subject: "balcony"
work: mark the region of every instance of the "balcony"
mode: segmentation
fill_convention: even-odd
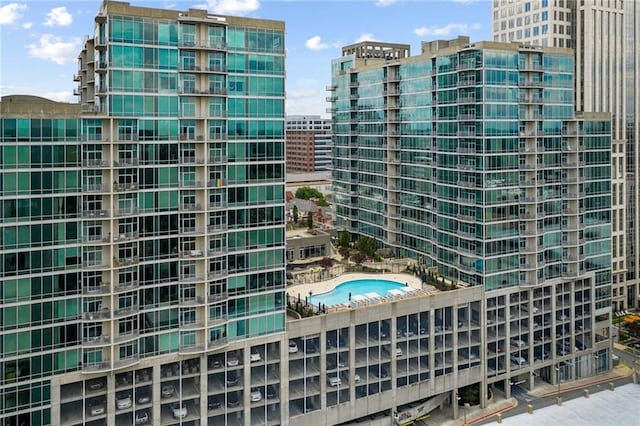
[[[128,158],[130,159],[124,158],[122,158],[117,161],[113,162],[114,167],[118,168],[121,167],[132,167],[137,166],[139,165],[139,161],[138,159]]]
[[[206,327],[206,324],[203,322],[187,322],[183,323],[179,323],[179,330],[181,331],[185,331],[202,329]]]
[[[211,294],[207,297],[207,301],[210,303],[214,303],[223,301],[227,299],[228,297],[228,293],[226,292],[219,292],[221,293]]]
[[[96,336],[84,337],[82,342],[84,347],[96,347],[109,345],[111,343],[111,339],[110,336],[106,335],[99,335],[101,336]]]
[[[107,243],[111,242],[109,236],[93,235],[84,235],[82,239],[82,243],[84,244],[97,245],[103,243]]]
[[[138,363],[139,363],[140,360],[138,355],[133,355],[133,356],[126,358],[122,358],[114,362],[113,369],[119,369],[129,367]]]
[[[118,318],[126,316],[133,315],[138,313],[140,309],[138,305],[134,305],[126,307],[117,309],[114,313],[114,318]]]
[[[136,255],[135,257],[122,258],[118,258],[114,259],[113,264],[114,267],[122,267],[127,266],[134,265],[139,263],[139,259]]]
[[[207,187],[212,188],[221,188],[225,186],[226,184],[226,179],[225,179],[219,178],[221,179],[209,180],[207,183]]]
[[[131,183],[114,183],[114,192],[119,192],[134,191],[138,190],[138,184],[133,182]]]
[[[202,188],[203,185],[201,181],[183,180],[184,181],[180,181],[180,188]]]
[[[83,313],[83,317],[82,315],[83,320],[92,321],[98,321],[108,319],[112,318],[111,317],[111,311],[107,308],[103,308],[103,309],[96,311],[92,311]]]
[[[100,283],[103,285],[95,286],[91,286],[83,287],[83,294],[88,295],[95,295],[108,294],[110,291],[110,287],[109,283]]]
[[[121,343],[134,340],[138,338],[139,336],[139,331],[137,330],[132,331],[132,332],[124,334],[120,334],[114,338],[114,343]]]
[[[85,159],[87,160],[82,160],[82,166],[85,167],[100,167],[100,168],[104,167],[108,167],[109,163],[108,161],[100,159]]]
[[[210,203],[208,204],[208,208],[210,211],[223,210],[227,208],[227,204],[228,203],[220,201],[222,202],[216,202]]]
[[[204,159],[194,157],[190,156],[186,156],[180,159],[180,164],[183,165],[203,165],[204,163]]]
[[[179,350],[179,354],[192,354],[196,353],[203,352],[205,351],[205,347],[202,345],[180,345]]]
[[[100,362],[88,363],[83,363],[81,366],[82,372],[86,374],[91,374],[96,373],[107,372],[111,371],[111,365],[109,361],[104,361]]]
[[[130,241],[139,238],[139,234],[136,232],[132,232],[130,233],[118,234],[113,237],[113,241],[115,242],[119,242]]]
[[[228,273],[228,272],[225,268],[225,270],[212,271],[207,274],[207,278],[208,280],[212,280],[221,279],[227,277]]]
[[[201,250],[190,250],[188,251],[183,251],[179,253],[180,258],[203,258],[205,253]]]
[[[180,233],[184,235],[202,235],[206,234],[205,230],[204,228],[194,227],[183,227],[181,228],[180,229]]]
[[[135,280],[134,281],[122,282],[117,284],[114,289],[115,292],[121,292],[128,291],[139,288],[139,281]]]
[[[86,210],[82,212],[83,217],[97,218],[95,217],[104,217],[104,218],[108,217],[108,211],[106,210]]]
[[[82,267],[85,269],[89,269],[93,270],[98,269],[105,269],[109,267],[109,266],[106,262],[100,261],[92,261],[88,262],[83,262]]]
[[[100,184],[86,184],[82,186],[82,191],[88,193],[100,193],[109,192],[110,190],[109,186],[108,185]]]
[[[228,339],[225,337],[222,338],[213,340],[210,340],[208,345],[208,349],[218,349],[228,345]]]
[[[228,248],[226,247],[218,247],[216,248],[207,250],[207,255],[211,257],[219,256],[224,255],[228,253]]]
[[[201,204],[197,203],[189,203],[187,204],[180,204],[180,211],[192,212],[195,211],[202,211],[203,209]]]
[[[200,275],[192,274],[189,274],[185,275],[180,275],[179,280],[185,283],[189,283],[200,282],[205,280],[204,276]]]
[[[222,325],[226,323],[227,321],[227,317],[225,316],[222,316],[218,317],[211,319],[208,320],[207,325],[209,327],[214,327]]]
[[[124,208],[115,210],[115,216],[119,217],[124,216],[130,215],[134,215],[138,214],[138,209],[139,208],[131,206],[133,207]]]
[[[180,298],[180,305],[183,306],[198,306],[205,305],[205,298],[202,296],[195,296],[193,297],[184,297]]]

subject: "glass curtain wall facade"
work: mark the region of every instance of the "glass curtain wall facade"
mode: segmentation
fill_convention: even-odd
[[[335,181],[338,215],[350,231],[374,238],[439,268],[443,274],[489,290],[565,277],[573,272],[595,270],[607,276],[610,272],[610,166],[609,124],[575,119],[573,103],[573,58],[565,52],[510,48],[486,44],[480,48],[454,49],[404,62],[347,71],[356,59],[349,55],[334,61]],[[586,256],[583,263],[566,261],[580,254]],[[602,307],[606,305],[608,290],[604,290]],[[573,236],[582,243],[568,245]]]
[[[343,57],[334,60],[332,81],[334,134],[334,187],[338,222],[353,234],[370,236],[401,254],[415,258],[425,267],[434,267],[443,275],[490,291],[532,289],[589,277],[596,315],[609,315],[611,300],[611,129],[608,115],[576,115],[574,107],[573,82],[574,63],[569,49],[537,48],[488,42],[469,44],[468,38],[461,37],[453,41],[424,43],[422,55],[399,59],[392,57],[372,58],[371,50],[392,51],[392,47],[362,44],[343,47]],[[608,339],[610,326],[598,316],[599,336]]]
[[[25,413],[13,419],[26,424],[50,424],[49,412],[40,408],[50,403],[49,376],[77,369],[81,356],[82,328],[78,319],[82,312],[81,203],[81,123],[78,106],[68,105],[54,113],[14,116],[3,109],[0,121],[2,218],[0,223],[2,260],[0,267],[0,419],[10,419],[12,414],[20,411]],[[48,113],[56,103],[36,97],[27,97]],[[5,96],[3,103],[20,103],[20,99]]]
[[[15,418],[12,412],[48,404],[49,385],[32,380],[74,369],[88,375],[129,369],[143,360],[165,354],[204,354],[250,338],[283,333],[285,320],[284,155],[284,26],[282,22],[209,15],[206,11],[191,10],[186,12],[135,7],[119,2],[104,2],[95,21],[95,36],[87,40],[79,57],[77,80],[80,103],[71,119],[2,118],[3,259],[2,264],[2,401],[0,415],[9,424],[50,424],[49,409]]]

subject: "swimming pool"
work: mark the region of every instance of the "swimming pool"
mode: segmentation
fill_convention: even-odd
[[[309,302],[316,305],[319,303],[329,306],[339,304],[348,303],[350,293],[352,301],[361,301],[394,295],[398,295],[408,291],[413,291],[413,287],[408,287],[404,284],[395,281],[375,279],[358,279],[345,282],[337,286],[332,290],[328,292],[312,295]]]

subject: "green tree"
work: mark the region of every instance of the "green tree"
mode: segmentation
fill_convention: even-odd
[[[348,247],[350,242],[350,239],[348,231],[342,231],[339,235],[337,243],[339,247]]]
[[[313,219],[313,215],[311,211],[309,211],[307,217],[307,226],[309,229],[313,229],[314,223]]]
[[[316,189],[309,187],[301,187],[296,190],[295,197],[301,199],[308,200],[313,199],[317,200],[317,204],[324,207],[329,206],[325,199],[322,193]]]
[[[361,253],[367,257],[371,258],[375,257],[375,253],[378,247],[376,240],[372,238],[363,236],[364,237],[360,237],[356,243],[356,247]]]
[[[296,205],[294,205],[292,210],[292,214],[294,223],[298,224],[299,214],[298,209]]]
[[[301,199],[308,200],[312,198],[321,199],[319,198],[324,198],[324,197],[321,192],[316,189],[309,187],[301,187],[296,190],[295,197]]]

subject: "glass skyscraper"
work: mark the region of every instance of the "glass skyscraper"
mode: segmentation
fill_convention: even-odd
[[[413,257],[426,267],[434,267],[443,275],[473,286],[482,286],[487,292],[488,354],[488,376],[498,376],[506,371],[505,350],[510,341],[524,342],[511,353],[523,358],[550,357],[556,363],[566,355],[565,347],[607,353],[610,345],[611,255],[611,128],[608,114],[583,114],[574,112],[574,67],[572,53],[567,49],[534,47],[492,42],[470,43],[466,36],[454,40],[423,43],[421,55],[409,56],[409,45],[369,42],[343,47],[343,57],[333,60],[332,105],[334,140],[334,185],[337,219],[351,234],[370,237],[401,255]],[[504,306],[510,302],[525,308],[527,319],[523,322],[515,311]],[[531,367],[527,382],[536,374],[553,376],[549,365],[542,370]],[[507,317],[507,327],[496,325],[497,318]]]
[[[133,424],[133,411],[115,416],[110,408],[125,406],[123,393],[106,392],[128,382],[130,399],[138,392],[152,395],[154,389],[134,387],[133,382],[154,379],[154,367],[184,376],[204,354],[246,344],[247,339],[282,334],[285,326],[284,287],[284,26],[283,22],[212,15],[200,10],[179,11],[144,8],[118,2],[104,2],[95,20],[95,35],[87,40],[79,57],[77,94],[81,105],[59,104],[32,97],[5,97],[0,132],[2,144],[1,303],[0,417],[3,424],[73,424],[87,422]],[[104,392],[104,396],[85,398],[89,390]],[[184,378],[173,388],[183,396]],[[184,356],[194,356],[195,361],[184,362]],[[242,348],[233,353],[242,359]]]

